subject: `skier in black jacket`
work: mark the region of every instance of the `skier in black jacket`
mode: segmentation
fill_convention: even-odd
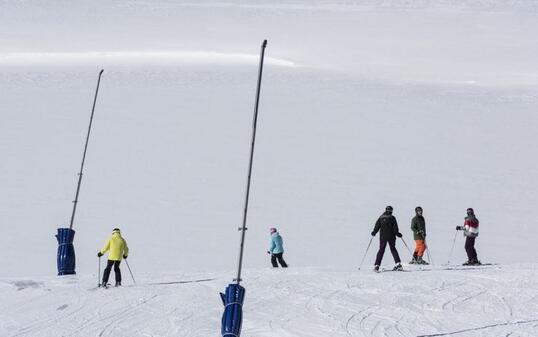
[[[396,237],[402,237],[402,235],[399,231],[396,219],[392,214],[393,210],[392,206],[387,206],[384,213],[379,217],[371,234],[374,237],[379,230],[380,234],[380,246],[375,263],[374,271],[378,271],[386,248],[387,243],[388,243],[395,262],[395,266],[392,270],[403,270],[398,252],[395,245]]]

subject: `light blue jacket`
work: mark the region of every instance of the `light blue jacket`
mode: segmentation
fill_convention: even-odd
[[[271,235],[270,247],[269,250],[272,254],[276,254],[283,253],[284,251],[283,246],[283,242],[282,238],[278,232],[276,232]]]

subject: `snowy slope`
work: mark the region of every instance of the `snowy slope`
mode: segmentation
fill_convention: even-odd
[[[282,336],[316,337],[329,335],[337,337],[360,336],[536,336],[538,329],[537,305],[538,289],[536,265],[513,265],[484,267],[464,270],[438,270],[376,273],[328,268],[298,268],[287,270],[252,269],[245,274],[247,292],[242,336],[257,337]],[[0,335],[5,336],[182,336],[202,337],[218,335],[222,305],[217,295],[228,278],[222,274],[194,274],[184,273],[158,277],[139,277],[135,286],[127,279],[123,288],[95,289],[95,278],[79,277],[28,279],[3,278],[0,284],[0,294],[2,298]]]
[[[0,271],[2,298],[0,335],[56,336],[59,330],[65,335],[117,335],[120,326],[128,336],[218,335],[221,307],[217,294],[233,278],[243,204],[259,48],[263,38],[269,40],[261,99],[245,258],[247,297],[245,327],[248,336],[302,336],[337,335],[411,336],[462,331],[459,336],[535,335],[535,241],[538,231],[532,211],[538,203],[537,131],[538,127],[538,3],[529,0],[333,1],[312,0],[246,1],[24,1],[0,0]],[[387,204],[393,205],[406,242],[412,244],[409,225],[415,205],[424,206],[432,257],[439,265],[448,261],[456,224],[461,226],[466,207],[474,207],[482,225],[476,248],[482,261],[502,264],[487,271],[444,271],[373,275],[355,270],[367,246],[372,225]],[[75,226],[78,277],[56,278],[56,228],[68,225],[97,74],[104,69]],[[114,227],[120,227],[131,248],[130,261],[141,285],[117,290],[110,295],[86,290],[96,283],[97,253]],[[286,258],[293,267],[285,274],[267,270],[268,227],[277,226],[285,239]],[[452,263],[465,261],[462,238],[458,235]],[[215,278],[201,283],[155,286],[148,283]],[[365,269],[369,269],[376,253],[374,244],[366,256]],[[407,260],[409,255],[399,240],[400,254]],[[150,324],[139,324],[141,317],[153,316]],[[125,311],[119,322],[112,318]],[[388,251],[384,263],[392,263]],[[67,316],[67,327],[59,322]]]
[[[269,65],[263,97],[253,181],[246,260],[247,266],[266,266],[267,228],[276,224],[284,236],[291,262],[295,265],[355,265],[363,252],[375,220],[387,204],[393,204],[407,242],[412,240],[408,225],[416,204],[424,206],[434,260],[447,261],[456,225],[461,225],[466,207],[474,207],[483,227],[477,246],[483,259],[492,262],[535,261],[531,239],[536,227],[528,213],[538,201],[535,154],[536,96],[529,90],[370,83],[339,75]],[[93,271],[97,252],[115,225],[121,228],[143,270],[155,271],[227,269],[234,266],[245,184],[256,66],[193,66],[168,69],[115,69],[105,72],[90,144],[77,217],[75,245],[80,273]],[[57,74],[44,71],[2,72],[2,141],[4,202],[0,205],[2,217],[2,275],[30,276],[55,273],[56,227],[68,225],[96,72],[62,69]],[[23,250],[32,263],[19,265],[21,238],[33,248]],[[463,240],[458,238],[455,260],[464,261]],[[517,248],[517,256],[509,254]]]

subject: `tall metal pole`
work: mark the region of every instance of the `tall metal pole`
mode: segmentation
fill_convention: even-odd
[[[98,80],[93,103],[90,120],[86,140],[83,155],[79,176],[76,193],[75,199],[73,202],[73,209],[70,222],[70,229],[72,229],[74,221],[78,200],[80,190],[84,164],[91,130],[92,124],[96,103],[100,82],[102,74],[104,70],[103,68],[99,73]]]
[[[242,227],[240,228],[241,234],[240,248],[237,277],[233,280],[239,285],[242,280],[241,279],[242,266],[244,249],[245,234],[247,229],[246,225],[250,190],[251,177],[253,164],[253,158],[256,134],[256,130],[257,122],[259,101],[263,67],[265,49],[267,45],[267,40],[264,40],[261,47],[259,68],[254,112],[252,137],[251,146],[249,166],[244,210]]]

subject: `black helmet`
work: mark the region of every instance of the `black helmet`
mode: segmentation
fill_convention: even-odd
[[[467,211],[468,214],[474,214],[474,212],[473,208],[468,208]]]
[[[422,207],[421,206],[417,206],[415,209],[415,212],[418,213],[418,211],[423,211]]]
[[[390,212],[394,211],[393,210],[393,207],[389,205],[390,206],[386,206],[385,211]]]

